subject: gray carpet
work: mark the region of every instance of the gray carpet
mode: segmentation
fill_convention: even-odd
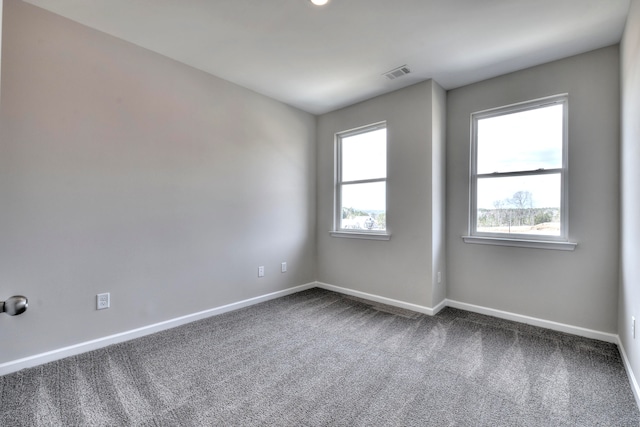
[[[314,289],[92,352],[0,377],[0,424],[8,426],[136,425],[141,426],[598,426],[639,426],[640,417],[616,346],[609,344],[449,308],[433,317],[403,311],[319,289]]]

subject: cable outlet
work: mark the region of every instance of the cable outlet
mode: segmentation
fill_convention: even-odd
[[[97,294],[97,310],[100,310],[110,308],[110,293],[104,293],[100,294]]]
[[[265,267],[263,266],[259,266],[258,269],[258,277],[264,277],[265,275]]]
[[[281,265],[281,272],[283,273],[287,272],[287,262],[282,262]]]

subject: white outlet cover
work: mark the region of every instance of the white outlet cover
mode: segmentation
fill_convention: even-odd
[[[110,307],[110,293],[103,293],[97,295],[97,302],[96,302],[98,311],[99,310],[106,309]]]

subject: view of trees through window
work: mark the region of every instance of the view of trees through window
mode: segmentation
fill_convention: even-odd
[[[556,207],[537,208],[533,206],[533,195],[528,191],[518,191],[510,198],[494,201],[494,208],[479,208],[477,219],[477,230],[482,232],[497,233],[541,234],[560,235],[560,209]]]

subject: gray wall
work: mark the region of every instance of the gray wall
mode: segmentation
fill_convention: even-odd
[[[21,294],[29,296],[30,308],[23,316],[0,318],[0,363],[151,324],[315,281],[315,117],[122,41],[74,23],[17,0],[4,1],[2,65],[2,104],[0,114],[0,297]],[[111,309],[95,310],[95,295],[100,292],[111,292]],[[266,278],[257,279],[257,266],[266,265]],[[289,262],[289,272],[280,274],[280,261]]]
[[[431,172],[432,178],[432,218],[431,222],[432,232],[432,248],[431,252],[432,258],[432,308],[446,299],[446,186],[446,116],[447,94],[442,87],[434,83],[432,94],[432,168]],[[438,271],[442,274],[439,283],[437,275]]]
[[[4,7],[3,6],[3,0],[0,0],[0,70],[1,70],[2,58],[2,48],[1,50],[2,42],[2,23],[3,19],[2,16]],[[0,98],[1,96],[1,71],[0,72]]]
[[[621,258],[620,295],[618,333],[637,380],[640,373],[640,329],[636,329],[636,339],[633,338],[631,327],[631,317],[636,316],[636,328],[640,328],[640,119],[640,0],[633,0],[631,7],[626,28],[621,45],[622,130],[621,137],[621,195],[622,199],[621,220]]]
[[[448,92],[447,203],[447,231],[448,299],[614,334],[617,329],[617,297],[619,240],[618,216],[619,212],[619,54],[617,45],[517,72],[454,90]],[[468,229],[470,114],[476,111],[565,92],[569,94],[569,240],[579,243],[574,252],[466,244],[461,239]]]
[[[434,253],[433,206],[433,187],[441,185],[444,178],[444,156],[433,157],[433,125],[434,109],[444,114],[444,92],[433,80],[418,84],[318,117],[317,163],[318,171],[318,206],[317,219],[318,263],[318,280],[324,283],[427,307],[433,307],[433,280],[437,267],[444,269],[444,256]],[[334,153],[334,136],[337,132],[377,122],[387,120],[388,153],[387,227],[392,236],[389,241],[377,241],[331,237],[329,233],[333,225]],[[439,128],[437,146],[441,147],[444,140],[441,127],[441,117],[437,115]],[[433,179],[433,162],[440,164],[442,175]],[[444,251],[444,244],[436,245],[437,250]],[[433,265],[434,260],[440,262],[441,266]]]

